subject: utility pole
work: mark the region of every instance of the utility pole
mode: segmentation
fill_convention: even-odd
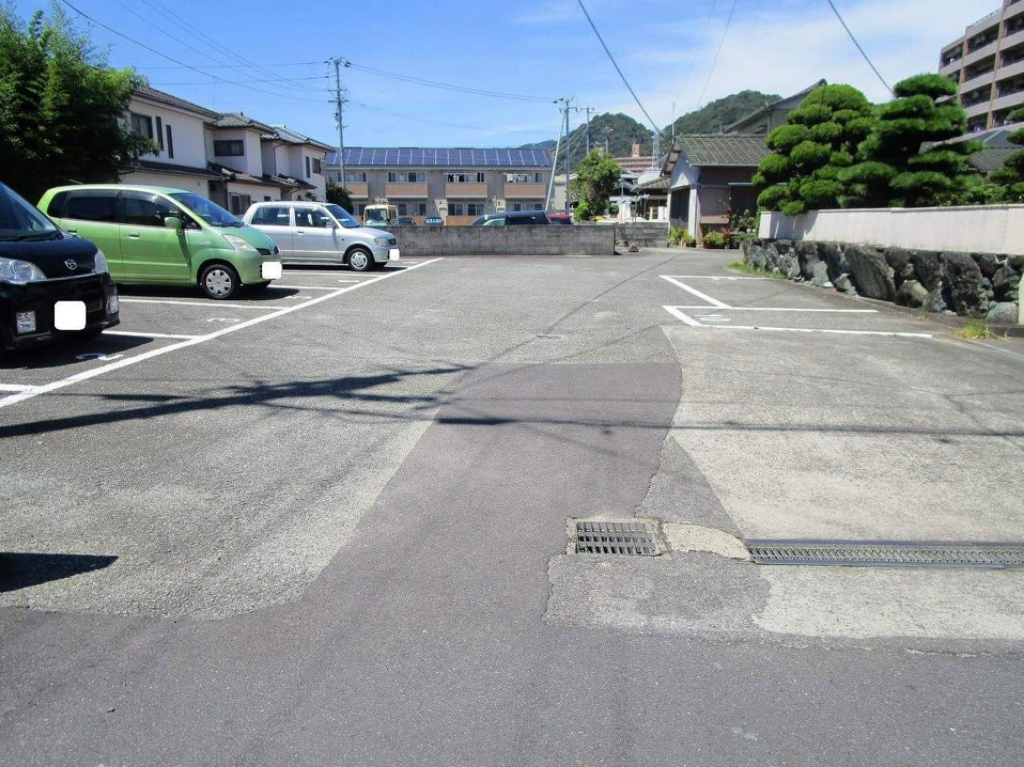
[[[590,119],[590,115],[595,109],[589,106],[587,107],[577,108],[577,111],[585,111],[586,115],[586,142],[587,154],[589,154],[591,150],[591,138]]]
[[[340,172],[340,186],[344,189],[346,186],[346,179],[344,157],[344,139],[343,108],[345,102],[341,85],[340,68],[349,66],[349,62],[343,58],[335,57],[332,61],[335,67],[336,83],[336,114],[338,129],[339,146],[338,153],[338,157]]]
[[[603,130],[604,135],[605,147],[605,152],[610,155],[609,142],[610,136],[613,132],[613,130],[610,126],[606,126]]]
[[[565,184],[565,212],[569,213],[570,209],[569,200],[569,191],[571,171],[571,149],[569,127],[569,111],[571,107],[572,97],[562,97],[553,102],[558,103],[563,114],[564,128],[565,154],[565,171],[566,175]]]

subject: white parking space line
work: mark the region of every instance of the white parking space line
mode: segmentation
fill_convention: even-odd
[[[276,306],[259,306],[244,304],[225,303],[220,301],[200,302],[167,300],[147,299],[127,298],[121,297],[118,302],[123,303],[158,304],[167,305],[196,306],[213,309],[233,308],[266,311],[273,311]]]
[[[680,310],[686,307],[662,306],[665,310],[687,325],[693,327],[721,330],[740,330],[809,333],[816,333],[842,335],[914,338],[921,338],[930,339],[934,337],[930,334],[909,332],[854,330],[801,328],[790,328],[770,326],[712,325],[704,324]],[[719,315],[705,315],[700,319],[713,319]],[[701,307],[705,310],[709,307]],[[724,317],[717,321],[723,321]]]
[[[105,330],[102,335],[107,335],[131,337],[161,339],[171,339],[190,340],[200,337],[195,335],[157,333],[135,332],[123,331]]]
[[[335,272],[319,272],[300,270],[296,271],[284,270],[284,275],[295,276],[301,276],[305,275],[314,276],[328,276],[335,277],[339,274],[352,274],[344,270],[339,270]],[[357,279],[353,279],[349,281],[362,281]]]
[[[0,392],[21,392],[30,391],[37,387],[34,386],[26,385],[4,384],[0,384]]]
[[[273,285],[267,287],[266,290],[277,289],[308,290],[330,291],[337,290],[337,287],[315,286],[287,285]],[[350,281],[354,283],[358,281]]]
[[[698,279],[718,281],[763,281],[763,278],[755,277],[723,276],[695,275],[669,275],[676,279],[687,279],[691,280]]]
[[[705,294],[686,284],[681,282],[670,276],[662,275],[662,278],[678,287],[707,302],[714,308],[726,309],[731,307],[726,304]]]
[[[865,309],[830,309],[808,308],[786,308],[764,307],[743,307],[725,306],[723,307],[713,307],[727,311],[741,311],[799,313],[824,313],[847,314],[877,314],[879,310]],[[675,308],[691,310],[704,310],[712,307],[696,305],[692,306],[680,306]]]
[[[108,364],[84,371],[60,380],[19,392],[0,399],[0,408],[5,407],[91,379],[165,354],[213,340],[220,337],[312,306],[375,283],[401,275],[444,259],[438,258],[425,261],[403,270],[395,270],[390,273],[333,291],[300,304],[294,304],[267,314],[218,330],[207,335],[185,340],[112,362]]]

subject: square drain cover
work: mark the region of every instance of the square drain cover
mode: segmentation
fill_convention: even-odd
[[[576,521],[576,554],[593,554],[635,556],[654,556],[658,554],[658,548],[651,526],[643,522]]]

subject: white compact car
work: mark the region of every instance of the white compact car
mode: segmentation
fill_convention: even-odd
[[[269,201],[253,203],[243,217],[245,222],[271,237],[277,245],[283,262],[307,264],[346,264],[355,271],[366,271],[383,266],[401,257],[395,236],[389,232],[364,226],[341,207],[331,203],[292,201]]]

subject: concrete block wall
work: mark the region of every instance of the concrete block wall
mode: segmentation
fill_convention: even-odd
[[[627,222],[615,224],[618,238],[627,245],[636,244],[641,247],[668,247],[669,221],[661,222]]]
[[[425,227],[397,227],[391,230],[396,237],[403,256],[422,257],[471,255],[539,255],[543,256],[582,255],[598,256],[615,254],[615,228],[611,226],[530,226],[496,227]]]

